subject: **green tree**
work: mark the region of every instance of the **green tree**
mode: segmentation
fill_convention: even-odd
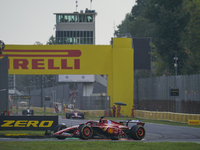
[[[121,24],[117,26],[118,30],[115,31],[115,35],[118,37],[119,37],[124,34],[130,33],[131,24],[132,24],[130,20],[131,16],[131,14],[129,13],[127,13],[125,18],[121,23]]]
[[[37,41],[33,44],[36,45],[42,45],[44,44],[38,41]]]
[[[125,33],[129,33],[131,36],[132,37],[152,37],[153,40],[154,36],[154,29],[155,27],[153,23],[150,23],[148,19],[146,18],[144,18],[144,13],[145,11],[147,3],[148,5],[148,0],[137,0],[135,5],[132,8],[131,13],[128,13],[125,18],[121,23],[121,24],[116,27],[119,28],[115,31],[115,35],[117,35],[117,36]]]
[[[185,0],[183,4],[183,11],[185,11],[188,15],[189,21],[182,36],[182,40],[181,42],[188,57],[187,61],[186,59],[184,66],[185,66],[185,68],[181,70],[186,74],[199,74],[200,72],[200,50],[199,52],[200,46],[200,1],[198,0]]]
[[[115,35],[117,35],[117,37],[120,37],[120,35],[128,34],[127,33],[131,35],[131,37],[151,37],[151,38],[153,42],[155,35],[154,37],[155,24],[150,22],[147,18],[144,17],[146,7],[149,1],[150,0],[137,0],[136,3],[137,4],[132,7],[131,13],[128,13],[123,21],[116,27],[119,28],[115,31]],[[137,70],[135,73],[135,79],[147,77],[151,76],[148,70]]]
[[[132,7],[131,13],[132,15],[131,19],[135,20],[136,19],[138,18],[136,17],[140,17],[138,16],[143,17],[144,17],[145,13],[145,10],[147,5],[149,1],[150,0],[136,0],[136,5]]]
[[[145,17],[151,21],[153,23],[155,23],[155,30],[154,32],[156,37],[153,43],[155,47],[153,50],[153,52],[155,63],[159,64],[159,68],[155,68],[158,74],[163,74],[170,75],[175,74],[174,67],[174,56],[177,55],[179,59],[178,64],[178,74],[182,74],[180,72],[184,66],[184,62],[187,58],[187,54],[185,52],[183,48],[180,44],[181,39],[181,35],[187,23],[186,15],[182,10],[182,6],[183,0],[167,0],[169,1],[163,0],[149,0],[149,2],[147,5],[145,13]]]
[[[55,45],[56,44],[56,40],[54,36],[52,35],[47,42],[46,45]]]

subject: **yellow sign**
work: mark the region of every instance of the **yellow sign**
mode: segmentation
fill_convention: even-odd
[[[4,120],[3,122],[5,123],[0,126],[3,127],[31,127],[29,126],[38,127],[51,127],[54,121],[43,121],[39,122],[38,120],[16,120],[18,121],[14,120]]]
[[[198,120],[189,120],[188,123],[190,125],[199,125],[200,123],[200,121]]]
[[[9,74],[33,74],[37,75],[44,74],[50,75],[67,74],[83,74],[108,75],[108,89],[107,95],[110,96],[111,103],[110,104],[111,106],[116,102],[120,101],[126,103],[128,106],[123,106],[120,113],[126,116],[131,116],[131,111],[133,104],[133,64],[133,59],[132,38],[113,38],[113,45],[6,45],[5,49],[0,57],[1,59],[4,55],[8,54],[9,64]]]
[[[111,72],[111,60],[112,46],[100,46],[90,45],[86,46],[80,45],[74,46],[76,45],[50,45],[7,45],[5,50],[3,52],[3,56],[8,53],[9,65],[9,74],[67,74],[107,74]]]

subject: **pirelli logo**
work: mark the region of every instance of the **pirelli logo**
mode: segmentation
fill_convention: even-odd
[[[4,50],[4,52],[7,52],[9,56],[8,63],[8,68],[10,69],[17,70],[21,69],[22,70],[66,70],[71,70],[76,69],[74,70],[80,69],[80,58],[81,54],[82,54],[80,50],[13,50],[9,49],[11,50]],[[58,60],[55,58],[60,58],[58,63]],[[1,55],[4,56],[5,56],[5,54]]]
[[[200,120],[189,120],[188,123],[190,125],[199,125],[200,124]]]
[[[0,119],[0,130],[39,130],[54,129],[54,128],[58,123],[58,116],[1,116]]]

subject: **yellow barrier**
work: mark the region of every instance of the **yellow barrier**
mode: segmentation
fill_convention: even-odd
[[[151,119],[158,120],[162,120],[178,122],[188,123],[189,120],[200,120],[200,114],[190,114],[178,113],[166,112],[150,111],[139,110],[135,110],[134,112],[134,116],[138,118]]]
[[[39,112],[44,112],[44,107],[30,107],[30,109],[34,109],[32,110]],[[45,112],[53,113],[53,108],[45,108]]]

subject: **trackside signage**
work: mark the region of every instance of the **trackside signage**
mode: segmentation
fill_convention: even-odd
[[[56,125],[58,125],[58,116],[0,116],[0,130],[44,130],[49,129],[53,130]]]
[[[9,70],[22,71],[26,72],[27,71],[35,70],[37,71],[48,70],[52,70],[56,71],[61,70],[79,70],[80,68],[80,61],[81,51],[79,50],[17,50],[9,49],[4,52],[11,53],[13,54],[9,54],[8,65]],[[2,55],[3,56],[6,54]]]
[[[190,125],[199,125],[200,124],[200,120],[189,120],[188,123]]]
[[[38,75],[103,75],[108,75],[107,94],[110,98],[110,104],[111,106],[116,102],[123,100],[128,106],[121,108],[125,116],[129,116],[132,108],[133,102],[133,87],[134,83],[133,78],[133,70],[134,66],[133,65],[134,61],[133,60],[134,52],[132,48],[132,38],[113,38],[112,45],[6,45],[2,55],[0,55],[1,60],[7,53],[8,57],[8,73],[11,74]]]

